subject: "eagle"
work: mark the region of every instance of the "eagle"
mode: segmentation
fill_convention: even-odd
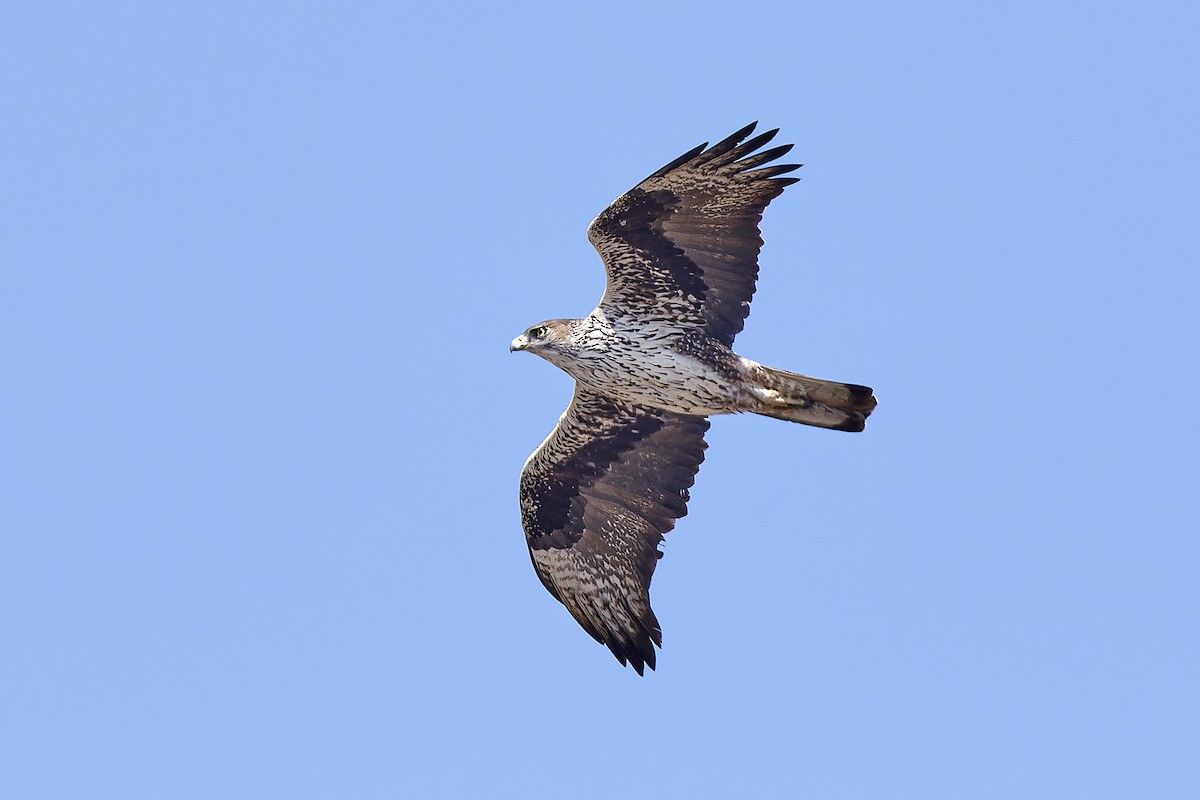
[[[522,522],[533,566],[543,585],[590,635],[641,676],[646,665],[654,669],[663,634],[648,597],[663,537],[687,511],[689,492],[704,456],[710,415],[748,412],[839,431],[861,431],[877,402],[870,387],[829,381],[768,367],[739,355],[731,348],[745,321],[756,285],[761,238],[759,224],[768,203],[799,178],[783,177],[801,165],[772,163],[792,149],[790,144],[763,150],[779,129],[752,136],[754,122],[711,147],[702,143],[659,169],[616,200],[589,225],[588,237],[604,263],[608,282],[598,306],[584,318],[546,320],[530,327],[511,342],[510,350],[534,353],[562,369],[576,381],[573,398],[554,429],[523,465],[519,487]]]

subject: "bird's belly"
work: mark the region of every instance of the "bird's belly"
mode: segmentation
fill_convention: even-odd
[[[576,366],[579,371],[573,375],[582,384],[609,397],[631,403],[684,414],[705,415],[728,413],[737,410],[737,399],[741,393],[735,384],[698,359],[668,350],[651,351],[641,350],[635,360],[617,359],[608,354],[598,357],[580,359]]]

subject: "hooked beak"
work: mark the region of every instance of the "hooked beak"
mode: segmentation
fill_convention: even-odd
[[[525,349],[527,342],[527,337],[523,334],[512,340],[510,344],[509,353]]]

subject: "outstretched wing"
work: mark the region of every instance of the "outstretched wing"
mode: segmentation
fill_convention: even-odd
[[[622,664],[629,662],[640,675],[645,665],[655,666],[655,645],[661,646],[661,630],[649,603],[649,586],[660,553],[656,546],[686,511],[689,490],[704,456],[708,419],[618,403],[579,387],[555,429],[527,461],[520,480],[522,520],[535,569],[544,585],[594,638],[606,645]]]
[[[712,147],[700,146],[667,164],[614,202],[589,225],[588,236],[604,261],[609,281],[600,307],[611,313],[653,318],[666,314],[679,326],[699,328],[728,346],[742,329],[755,288],[762,240],[759,225],[765,206],[798,178],[777,178],[801,166],[794,164],[763,166],[790,151],[791,144],[753,153],[776,136],[777,128],[743,142],[757,124],[753,123]]]

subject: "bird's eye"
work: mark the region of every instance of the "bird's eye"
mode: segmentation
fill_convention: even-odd
[[[540,339],[544,337],[547,332],[547,328],[544,326],[537,326],[529,330],[530,337],[536,339]]]

